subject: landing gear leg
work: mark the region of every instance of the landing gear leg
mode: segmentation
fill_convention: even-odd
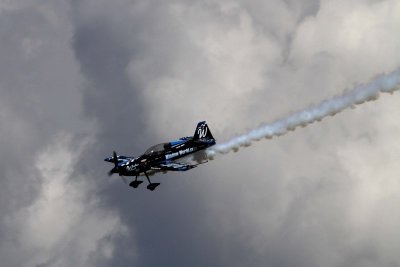
[[[130,183],[129,185],[133,187],[133,188],[137,188],[142,182],[143,184],[143,181],[138,181],[137,179],[137,175],[135,179],[135,180]]]
[[[159,185],[161,184],[159,183],[151,183],[151,182],[146,172],[144,172],[145,175],[149,183],[149,186],[148,184],[147,189],[151,190],[149,191],[154,191],[155,188]]]

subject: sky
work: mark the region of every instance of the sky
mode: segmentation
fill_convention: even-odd
[[[289,267],[400,266],[400,204],[400,123],[400,93],[384,94],[380,98],[273,139],[261,141],[236,153],[229,153],[187,172],[153,176],[151,180],[162,184],[152,193],[143,186],[136,190],[124,184],[118,176],[107,177],[107,173],[112,166],[102,160],[115,150],[121,155],[139,156],[151,145],[193,134],[198,121],[206,120],[218,143],[342,93],[381,74],[394,71],[400,67],[400,2],[396,0],[247,0],[162,1],[158,0],[0,0],[0,226],[0,265],[28,267],[107,266],[252,266]]]

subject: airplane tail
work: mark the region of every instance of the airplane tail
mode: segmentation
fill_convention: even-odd
[[[205,121],[201,121],[203,122],[199,122],[196,128],[193,139],[195,140],[204,139],[204,138],[209,139],[214,139],[208,126]]]

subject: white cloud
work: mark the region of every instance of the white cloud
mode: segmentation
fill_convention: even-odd
[[[113,239],[122,235],[129,235],[127,227],[123,225],[116,211],[111,211],[103,206],[99,197],[95,195],[95,184],[90,183],[83,175],[74,173],[76,163],[82,151],[90,144],[86,141],[74,144],[72,135],[60,134],[49,146],[38,155],[35,163],[40,175],[39,183],[40,187],[37,198],[28,206],[22,208],[7,218],[7,228],[16,235],[14,253],[6,254],[1,257],[12,266],[34,266],[51,263],[51,266],[96,266],[96,262],[92,261],[98,259],[107,260],[113,257]]]
[[[181,2],[172,5],[168,5],[162,19],[150,25],[147,31],[149,46],[143,51],[142,60],[133,59],[128,68],[128,72],[132,81],[143,84],[144,95],[147,106],[154,111],[149,113],[149,120],[155,123],[160,131],[170,125],[173,119],[178,119],[182,125],[191,125],[194,121],[206,118],[221,126],[225,123],[235,121],[242,121],[246,118],[242,112],[246,105],[252,105],[247,96],[253,91],[262,90],[265,86],[265,73],[280,61],[280,47],[276,40],[268,35],[262,35],[262,29],[255,22],[248,12],[237,3],[228,1],[218,4],[211,2],[192,4]],[[156,76],[148,76],[154,69],[161,70]],[[163,40],[155,41],[161,36],[167,36]],[[236,102],[240,105],[231,105]]]
[[[373,2],[369,1],[322,1],[320,10],[315,17],[310,17],[301,24],[298,29],[293,44],[291,56],[296,63],[301,64],[312,61],[315,57],[321,53],[327,53],[333,56],[336,60],[335,67],[342,69],[336,71],[341,72],[354,81],[374,75],[378,72],[384,72],[391,71],[398,66],[398,60],[396,54],[400,46],[400,40],[395,33],[400,23],[400,3],[394,0]]]
[[[351,196],[348,203],[348,209],[352,234],[356,242],[373,242],[377,249],[380,259],[381,266],[385,266],[390,262],[399,264],[400,258],[396,251],[400,244],[400,241],[396,235],[397,229],[400,222],[400,209],[397,204],[400,199],[398,192],[400,191],[400,168],[398,163],[400,159],[400,141],[398,137],[400,133],[400,127],[397,119],[400,115],[400,109],[398,103],[399,95],[383,97],[380,102],[373,107],[379,110],[374,112],[370,106],[369,109],[376,114],[369,119],[371,123],[366,128],[374,128],[374,135],[351,138],[337,150],[341,164],[351,177]]]

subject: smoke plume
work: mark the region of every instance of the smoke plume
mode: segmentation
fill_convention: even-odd
[[[333,116],[347,108],[369,101],[375,100],[379,97],[380,93],[392,93],[400,88],[400,69],[388,74],[383,74],[377,77],[366,84],[362,84],[357,86],[351,90],[343,93],[343,94],[324,101],[317,105],[294,113],[284,118],[275,121],[275,122],[263,125],[262,126],[242,135],[233,138],[223,143],[215,145],[207,150],[207,157],[211,159],[218,153],[224,154],[232,151],[237,152],[240,147],[245,147],[250,146],[252,141],[258,141],[263,138],[270,139],[275,136],[280,136],[285,134],[289,131],[293,131],[299,126],[304,127],[316,121],[320,121],[329,115]]]

